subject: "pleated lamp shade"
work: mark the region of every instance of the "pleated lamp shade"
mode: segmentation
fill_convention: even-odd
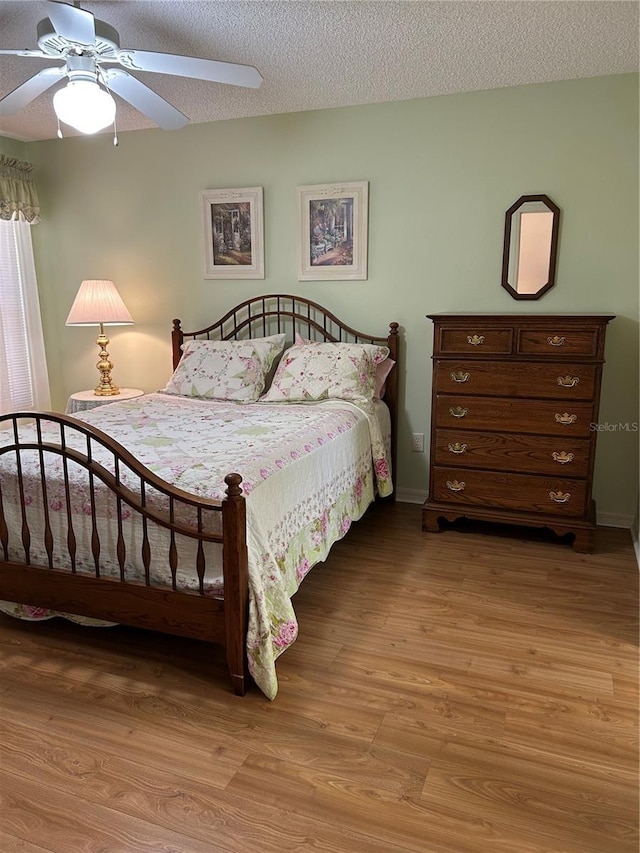
[[[104,332],[104,325],[128,325],[134,322],[113,282],[108,280],[85,280],[81,284],[66,321],[66,325],[75,326],[100,326],[100,333],[96,342],[100,349],[99,360],[96,366],[100,375],[100,381],[93,393],[98,396],[110,396],[120,394],[119,388],[112,382],[111,373],[113,366],[106,348],[110,341]]]
[[[130,314],[112,281],[106,280],[85,280],[81,284],[66,321],[66,325],[120,325],[133,324],[134,322]]]

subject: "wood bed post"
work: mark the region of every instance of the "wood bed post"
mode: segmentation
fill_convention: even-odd
[[[390,324],[387,342],[389,349],[389,357],[397,363],[389,374],[386,381],[386,390],[384,398],[390,410],[391,428],[391,464],[393,491],[389,498],[392,502],[396,500],[397,475],[397,443],[399,376],[398,366],[399,362],[399,336],[398,331],[399,325],[396,321]]]
[[[246,504],[240,485],[242,478],[238,473],[231,473],[225,477],[227,497],[222,501],[225,641],[226,656],[234,693],[238,695],[244,695],[248,687],[249,679],[246,650],[249,596],[247,547],[246,542]]]
[[[175,370],[180,360],[182,354],[181,347],[183,340],[183,332],[181,328],[181,319],[173,319],[172,340],[172,350],[173,370]]]

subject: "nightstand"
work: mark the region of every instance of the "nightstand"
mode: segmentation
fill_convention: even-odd
[[[105,404],[136,398],[146,393],[140,389],[122,388],[119,394],[108,396],[99,396],[95,394],[93,389],[77,392],[71,395],[67,402],[65,413],[71,415],[92,409]]]

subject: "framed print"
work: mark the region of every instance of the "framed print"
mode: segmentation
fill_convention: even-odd
[[[241,279],[264,279],[263,187],[206,190],[201,192],[203,236],[203,274],[204,278]]]
[[[363,280],[367,278],[368,183],[363,181],[298,187],[299,229],[299,265],[298,280]]]

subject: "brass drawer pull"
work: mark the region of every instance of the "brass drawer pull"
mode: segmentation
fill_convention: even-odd
[[[554,460],[560,464],[566,464],[572,462],[574,458],[574,454],[570,452],[569,453],[565,451],[557,452],[553,451],[551,455]]]
[[[486,338],[482,335],[475,334],[467,336],[467,340],[470,345],[474,346],[478,346],[483,344]]]
[[[568,375],[564,377],[560,376],[556,379],[559,386],[569,388],[574,387],[580,382],[579,377],[572,377]]]
[[[465,482],[456,480],[453,481],[447,480],[446,485],[449,490],[454,492],[463,491],[465,488]]]
[[[556,422],[566,425],[571,425],[577,421],[577,415],[566,413],[560,414],[556,412],[555,417]]]
[[[548,337],[548,345],[558,347],[564,345],[567,339],[563,336],[556,335],[552,337]]]
[[[466,416],[469,410],[460,406],[455,407],[450,407],[449,411],[452,416],[456,418],[462,418]]]
[[[467,450],[467,445],[459,442],[458,442],[448,444],[448,449],[451,453],[458,454],[464,454]]]
[[[564,493],[560,491],[556,492],[550,490],[549,495],[551,500],[557,503],[567,503],[571,497],[571,493]]]
[[[457,383],[463,383],[467,382],[470,378],[470,373],[464,371],[458,370],[460,371],[453,371],[450,375],[452,380]]]

